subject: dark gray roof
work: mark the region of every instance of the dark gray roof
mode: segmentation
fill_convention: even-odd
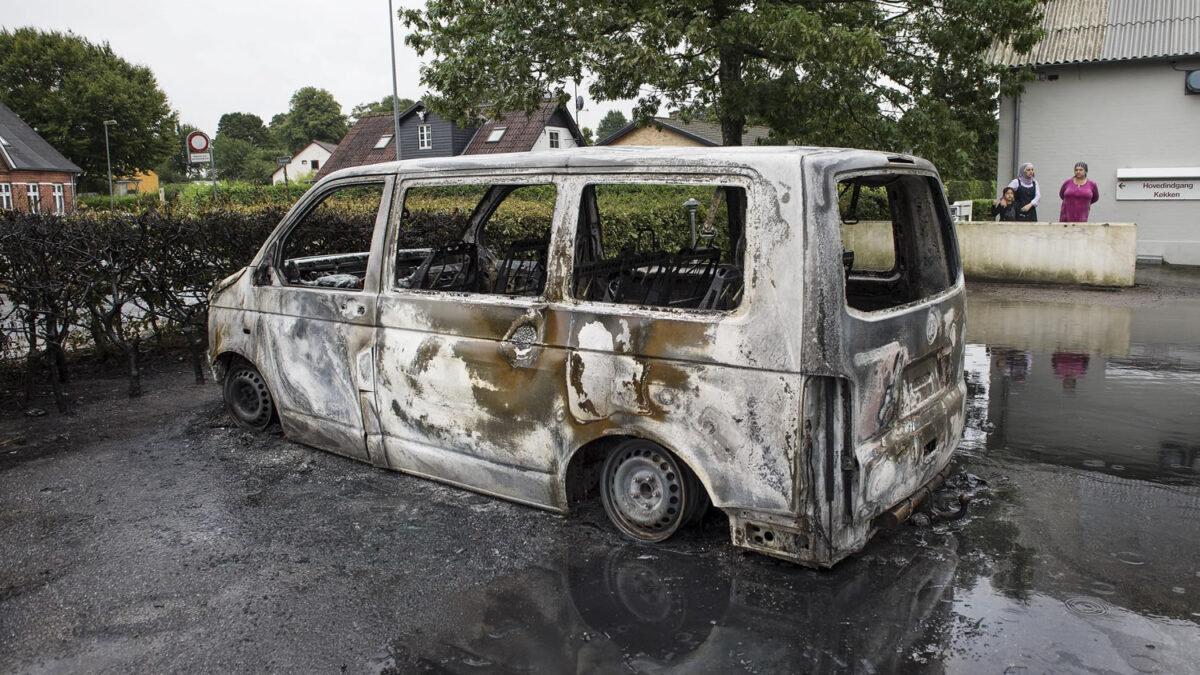
[[[1154,59],[1200,55],[1200,0],[1051,0],[1046,6],[1041,26],[1045,31],[1045,37],[1027,54],[1020,54],[1004,43],[996,45],[989,54],[993,62],[1011,66]]]
[[[15,170],[31,170],[58,171],[72,173],[82,173],[81,169],[56,150],[6,106],[0,102],[0,160],[9,168]]]

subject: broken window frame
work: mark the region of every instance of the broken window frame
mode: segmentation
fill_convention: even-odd
[[[332,183],[301,206],[301,210],[284,220],[282,226],[270,239],[272,243],[268,263],[276,272],[280,285],[287,288],[314,291],[336,291],[360,293],[373,290],[369,282],[369,270],[383,209],[390,192],[390,180],[385,176],[367,176]],[[353,275],[358,277],[358,285],[338,285],[331,279],[328,284],[312,283],[296,283],[292,277],[300,275],[301,271],[292,272],[288,268],[288,262],[285,258],[289,241],[314,213],[332,197],[343,190],[376,187],[379,191],[379,201],[376,205],[375,215],[367,235],[365,251],[308,256],[297,258],[313,262],[313,267],[325,265],[333,275]]]
[[[860,179],[887,176],[893,178],[887,183],[919,181],[929,218],[937,221],[924,230],[925,237],[936,236],[936,250],[921,251],[909,238],[912,234],[922,235],[922,231],[915,227],[907,232],[901,222],[901,208],[907,205],[909,217],[915,224],[914,211],[922,206],[915,200],[898,200],[889,188],[887,194],[893,251],[891,270],[854,269],[854,251],[846,248],[843,238],[843,299],[848,310],[865,315],[893,312],[942,297],[955,289],[961,272],[956,238],[949,212],[941,186],[936,176],[925,171],[894,166],[879,166],[838,172],[832,176],[834,195],[839,195],[843,184]],[[839,226],[857,227],[862,221],[854,213],[851,220],[846,220],[837,199],[832,205]],[[931,262],[937,262],[937,272],[943,279],[930,279]],[[914,253],[923,254],[923,258],[910,263],[906,259]],[[918,194],[912,188],[900,196]],[[892,301],[886,299],[894,293],[898,296]]]
[[[630,173],[608,174],[598,173],[578,176],[572,186],[572,201],[565,217],[570,223],[570,249],[565,257],[569,266],[564,275],[564,297],[578,303],[585,303],[606,307],[618,312],[685,313],[700,313],[724,316],[744,312],[747,304],[746,293],[751,285],[746,277],[747,261],[753,259],[755,245],[749,233],[760,227],[754,221],[759,210],[755,206],[763,203],[758,191],[761,178],[748,171],[715,172],[709,173]],[[581,297],[577,296],[578,239],[581,235],[581,221],[586,188],[600,185],[628,186],[633,185],[716,188],[727,187],[740,189],[745,201],[739,241],[734,247],[741,250],[740,259],[734,254],[741,286],[733,306],[721,307],[695,307],[627,302],[614,302],[610,300]],[[598,241],[592,243],[605,257],[601,260],[613,260],[606,251],[601,228]],[[704,217],[705,204],[697,214],[699,219]],[[729,208],[727,198],[724,207]],[[668,260],[665,268],[672,264]]]
[[[563,176],[552,173],[515,175],[500,173],[476,175],[401,178],[396,188],[394,212],[390,216],[384,248],[384,290],[390,293],[435,294],[466,294],[473,299],[496,298],[511,301],[545,302],[552,297],[561,297],[553,263],[556,248],[559,244],[559,217],[564,208],[565,190]],[[407,261],[418,266],[435,264],[431,260],[432,248],[400,249],[398,244],[405,226],[405,201],[413,189],[460,186],[487,187],[469,216],[467,229],[459,234],[459,244],[447,244],[439,249],[462,245],[469,248],[478,244],[477,240],[490,219],[512,193],[524,187],[544,186],[553,188],[555,193],[546,249],[543,277],[540,292],[535,295],[495,292],[494,279],[492,290],[466,290],[416,287],[405,285],[404,276],[398,278],[401,254],[407,251],[420,252],[426,257],[419,262],[413,257]],[[495,187],[512,187],[490,206],[486,217],[478,216],[480,208]],[[452,255],[468,255],[468,250],[447,252]],[[501,251],[490,251],[497,255]]]

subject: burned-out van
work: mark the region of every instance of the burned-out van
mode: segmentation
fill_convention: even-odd
[[[339,171],[316,184],[285,217],[248,267],[220,283],[211,293],[210,351],[230,414],[243,426],[262,429],[277,418],[285,434],[296,441],[393,469],[561,513],[598,494],[615,527],[637,540],[661,541],[716,507],[727,515],[735,545],[805,564],[827,566],[862,548],[876,530],[903,519],[944,477],[964,423],[963,333],[965,298],[958,250],[936,169],[921,159],[852,149],[760,148],[609,148],[396,162]]]

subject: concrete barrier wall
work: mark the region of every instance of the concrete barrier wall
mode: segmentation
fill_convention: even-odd
[[[965,276],[969,279],[1039,283],[1078,284],[1114,287],[1133,286],[1137,252],[1137,225],[1133,223],[1031,223],[971,221],[955,223],[962,256]],[[866,221],[852,225],[843,225],[843,241],[846,248],[855,251],[856,269],[887,269],[891,267],[891,244],[890,223],[879,221]]]

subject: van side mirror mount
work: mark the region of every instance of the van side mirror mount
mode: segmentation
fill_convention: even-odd
[[[255,286],[268,286],[272,285],[271,266],[267,263],[263,263],[254,268],[252,281]]]

